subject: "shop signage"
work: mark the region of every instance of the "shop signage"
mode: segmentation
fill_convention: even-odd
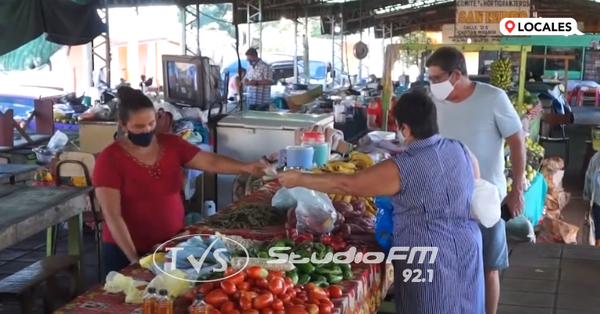
[[[446,24],[442,26],[442,44],[467,44],[471,43],[476,44],[497,44],[501,41],[499,37],[470,37],[457,35],[455,31],[455,24]]]
[[[481,38],[498,38],[502,36],[500,29],[500,21],[505,18],[529,18],[531,13],[531,0],[456,0],[456,8],[455,31],[454,36],[458,38],[471,38],[472,42]]]

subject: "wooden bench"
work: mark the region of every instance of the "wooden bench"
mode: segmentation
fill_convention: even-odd
[[[76,259],[66,255],[45,257],[45,258],[0,281],[0,302],[17,302],[20,306],[20,313],[25,314],[33,313],[35,300],[41,293],[40,287],[42,283],[46,284],[46,290],[43,296],[43,303],[44,313],[52,313],[54,300],[60,298],[60,289],[57,276],[60,272],[68,272],[71,277],[71,281],[70,290],[67,296],[69,300],[73,299],[79,293],[78,263]]]

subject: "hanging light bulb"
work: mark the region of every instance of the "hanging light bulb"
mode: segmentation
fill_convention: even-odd
[[[341,30],[340,26],[338,26],[336,25],[334,29],[334,30],[335,33],[339,33]]]
[[[471,44],[472,41],[471,38],[468,38],[467,41],[468,44]]]

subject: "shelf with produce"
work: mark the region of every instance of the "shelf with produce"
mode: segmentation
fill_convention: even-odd
[[[544,148],[538,143],[526,137],[526,166],[525,177],[528,187],[537,175],[539,173],[544,156]],[[510,156],[506,156],[505,163],[506,170],[505,173],[507,177],[507,192],[510,192],[512,185],[512,166],[510,160]]]

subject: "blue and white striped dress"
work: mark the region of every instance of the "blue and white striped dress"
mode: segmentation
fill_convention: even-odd
[[[394,158],[401,177],[401,190],[391,198],[394,208],[394,245],[405,247],[438,247],[436,262],[430,265],[428,257],[423,264],[411,263],[404,261],[394,261],[395,281],[394,293],[397,313],[410,314],[484,314],[484,286],[482,252],[482,242],[480,230],[470,211],[470,201],[474,186],[474,176],[469,154],[460,142],[443,138],[437,134],[429,138],[415,141],[407,145],[407,151]]]

